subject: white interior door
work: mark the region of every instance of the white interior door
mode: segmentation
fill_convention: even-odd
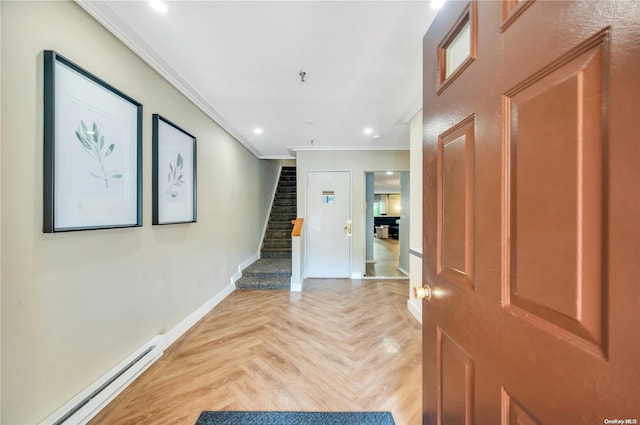
[[[351,176],[349,171],[329,172],[320,172],[315,171],[307,173],[306,208],[306,245],[307,277],[338,278],[350,277],[350,255],[351,241],[350,192]]]

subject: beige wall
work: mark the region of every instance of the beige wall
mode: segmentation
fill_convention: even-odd
[[[352,184],[351,193],[352,228],[351,267],[352,276],[356,274],[364,275],[365,253],[364,231],[365,221],[365,172],[388,171],[409,171],[409,151],[298,151],[297,156],[297,211],[299,217],[305,217],[306,183],[306,172],[311,171],[350,171]]]
[[[422,109],[415,114],[410,123],[410,162],[411,166],[410,183],[410,214],[413,219],[411,220],[410,249],[410,286],[409,307],[413,314],[421,319],[422,306],[422,302],[413,298],[411,292],[411,287],[416,286],[421,286],[422,278],[422,259],[411,252],[412,251],[422,254],[423,250],[422,220],[423,180],[422,137]]]
[[[165,333],[227,287],[239,264],[256,255],[276,178],[279,162],[258,160],[192,104],[73,2],[1,2],[1,39],[1,210],[2,418],[2,424],[34,424],[45,418],[154,336]],[[144,104],[143,207],[143,228],[42,234],[43,149],[42,118],[42,50],[51,48]],[[160,113],[198,138],[198,224],[151,226],[151,113]]]

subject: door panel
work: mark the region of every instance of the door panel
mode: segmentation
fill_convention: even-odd
[[[508,249],[509,259],[504,304],[520,308],[512,311],[524,318],[533,313],[550,332],[566,331],[601,347],[602,339],[602,265],[603,171],[602,156],[604,139],[602,135],[605,88],[602,78],[605,65],[603,54],[608,32],[602,32],[575,50],[573,55],[563,56],[504,96],[505,153],[508,160],[507,196],[509,228]]]
[[[439,411],[438,420],[439,425],[454,423],[469,425],[473,424],[475,385],[474,363],[466,352],[438,326],[437,331],[438,357],[437,362],[438,377],[441,389],[439,393],[438,407]]]
[[[441,135],[438,139],[438,225],[438,248],[437,252],[438,260],[438,274],[443,274],[446,278],[465,284],[472,285],[473,251],[473,226],[474,150],[474,116],[470,116]]]
[[[638,108],[640,56],[640,3],[628,1],[550,2],[447,2],[424,37],[424,89],[423,279],[433,287],[434,300],[423,302],[423,423],[428,424],[515,424],[604,423],[605,419],[640,420],[640,336],[637,312],[640,300],[640,189],[640,116]],[[477,49],[474,59],[447,85],[440,84],[438,62],[442,42],[474,7],[477,12]]]
[[[350,251],[351,247],[350,226],[350,202],[351,198],[350,189],[351,179],[350,172],[314,172],[307,172],[306,209],[306,243],[307,277],[336,278],[344,278],[350,276]]]

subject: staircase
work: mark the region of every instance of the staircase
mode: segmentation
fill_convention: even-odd
[[[268,223],[261,251],[261,258],[243,270],[241,278],[236,281],[236,288],[245,290],[258,289],[290,289],[291,273],[291,238],[292,222],[296,217],[296,167],[283,167],[281,172]]]

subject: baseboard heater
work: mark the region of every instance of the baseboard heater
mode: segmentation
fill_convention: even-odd
[[[91,419],[105,406],[111,401],[135,379],[141,374],[163,354],[166,339],[164,335],[158,335],[139,349],[93,384],[42,422],[39,425],[80,425],[85,424]]]

